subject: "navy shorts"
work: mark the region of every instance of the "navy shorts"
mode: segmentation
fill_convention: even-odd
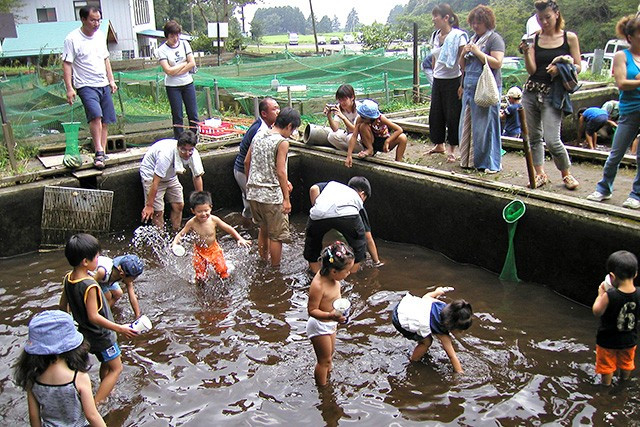
[[[608,115],[601,115],[597,116],[590,120],[586,120],[586,126],[585,130],[586,134],[590,135],[594,134],[606,124],[608,120]]]
[[[116,342],[111,346],[104,350],[93,354],[95,355],[101,363],[108,362],[117,358],[121,356],[121,350]]]
[[[77,93],[81,100],[85,110],[86,117],[88,122],[100,117],[102,118],[102,122],[107,124],[116,123],[116,115],[112,99],[110,86],[100,87],[90,87],[86,86],[77,89]]]
[[[384,144],[388,137],[381,137],[375,136],[374,139],[373,143],[373,147],[374,153],[380,152],[384,150],[383,149]]]
[[[399,303],[394,308],[392,314],[392,323],[398,332],[400,332],[404,337],[414,341],[422,342],[425,338],[418,334],[413,332],[411,332],[402,327],[399,321],[397,312]]]

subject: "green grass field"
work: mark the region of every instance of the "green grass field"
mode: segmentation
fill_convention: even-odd
[[[261,45],[281,45],[288,44],[288,34],[283,34],[279,35],[273,35],[263,36],[262,39]],[[299,34],[299,44],[310,44],[314,43],[314,38],[312,34],[303,35]],[[330,39],[330,38],[334,36],[340,37],[341,42],[344,34],[344,32],[334,32],[332,33],[322,33],[317,36],[324,36],[328,44]]]

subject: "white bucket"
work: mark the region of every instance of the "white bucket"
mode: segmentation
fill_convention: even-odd
[[[180,257],[184,256],[186,253],[186,249],[181,245],[175,244],[177,245],[173,245],[171,249],[174,255]]]
[[[343,316],[348,317],[351,304],[349,300],[345,298],[338,298],[340,299],[336,299],[333,303],[333,307],[337,313],[338,313]]]
[[[142,316],[130,324],[130,328],[140,333],[145,332],[152,329],[152,324],[150,320],[146,315],[142,315]]]

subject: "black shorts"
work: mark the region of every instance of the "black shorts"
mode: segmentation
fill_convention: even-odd
[[[373,147],[374,153],[380,152],[383,151],[384,142],[386,141],[388,137],[382,137],[374,136]]]
[[[303,255],[305,259],[310,262],[317,262],[322,250],[322,242],[326,233],[332,229],[335,229],[343,235],[354,252],[355,258],[355,263],[363,262],[366,258],[366,244],[365,227],[360,215],[351,215],[349,216],[339,217],[316,220],[309,219],[307,225],[305,235],[305,242]]]
[[[416,333],[409,331],[402,327],[399,321],[397,312],[399,303],[394,308],[392,314],[392,323],[398,332],[399,332],[406,338],[411,340],[420,342],[424,340],[425,338]]]
[[[608,115],[599,115],[590,120],[586,121],[585,133],[589,135],[593,135],[607,123],[608,119]]]

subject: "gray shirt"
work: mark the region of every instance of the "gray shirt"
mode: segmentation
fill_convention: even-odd
[[[77,372],[76,370],[73,380],[67,384],[57,385],[49,385],[40,383],[36,381],[33,386],[32,391],[40,407],[40,415],[43,427],[63,426],[78,427],[83,427],[89,425],[89,421],[85,417],[79,393],[75,386]]]

